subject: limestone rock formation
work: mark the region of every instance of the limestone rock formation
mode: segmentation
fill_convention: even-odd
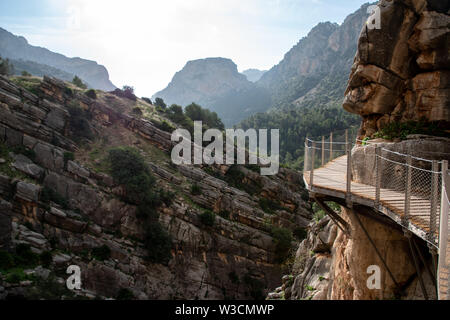
[[[257,112],[265,111],[270,102],[270,98],[265,90],[257,86],[248,80],[245,75],[239,73],[235,63],[229,59],[223,58],[207,58],[187,62],[183,69],[176,73],[167,87],[163,90],[155,94],[152,98],[161,97],[169,104],[177,104],[186,106],[194,102],[199,104],[217,113],[226,126],[231,126],[251,115]]]
[[[356,219],[354,213],[347,209],[343,209],[341,215],[348,223],[350,227],[350,235],[344,234],[327,216],[319,222],[313,222],[310,226],[308,237],[300,245],[296,255],[296,260],[292,270],[292,274],[283,277],[282,291],[277,294],[269,294],[269,298],[282,298],[295,300],[368,300],[411,299],[423,299],[415,269],[409,253],[408,242],[402,231],[388,224],[383,223],[361,214],[367,209],[355,208],[360,220],[367,230],[388,265],[395,279],[401,287],[397,289]],[[373,289],[368,287],[367,282],[371,274],[369,266],[379,266],[381,271],[381,278],[380,289]],[[436,298],[432,280],[424,268],[421,275],[424,280],[430,299]],[[420,248],[424,253],[429,249],[425,247]],[[433,262],[428,261],[429,269]]]
[[[397,0],[393,1],[381,0],[378,4],[380,11],[381,29],[364,27],[360,36],[357,52],[345,95],[344,107],[347,111],[361,115],[363,119],[360,136],[369,137],[390,123],[424,119],[430,122],[440,122],[444,127],[450,124],[450,84],[449,77],[450,57],[449,53],[450,29],[449,1],[417,0]]]
[[[51,288],[60,287],[63,291],[65,280],[62,276],[69,265],[79,265],[82,271],[82,290],[77,294],[89,298],[117,298],[124,289],[137,299],[190,299],[259,298],[264,296],[266,289],[278,286],[281,281],[282,267],[276,260],[276,245],[270,229],[275,226],[290,229],[307,226],[311,217],[308,204],[302,199],[301,174],[282,168],[278,176],[264,177],[243,166],[235,167],[233,180],[227,180],[228,167],[174,166],[170,160],[170,151],[173,144],[169,133],[156,128],[149,119],[134,117],[132,111],[137,105],[154,117],[160,117],[152,106],[140,100],[136,102],[98,91],[96,100],[88,98],[84,93],[67,90],[69,84],[46,76],[38,88],[38,97],[4,77],[0,77],[0,152],[3,160],[0,165],[0,253],[5,255],[4,250],[14,253],[22,244],[31,248],[31,252],[46,257],[47,265],[24,270],[32,280],[18,283],[7,275],[0,274],[0,296],[48,297],[59,299],[74,293],[66,292],[43,292],[42,281],[52,283]],[[111,176],[103,162],[109,148],[132,145],[140,151],[156,179],[156,186],[172,194],[170,204],[162,204],[157,208],[160,223],[172,237],[171,259],[167,265],[147,262],[144,244],[145,231],[137,212],[137,206],[124,200],[124,190]],[[80,145],[73,131],[73,115],[68,111],[75,102],[90,115],[84,118],[84,130],[91,130],[94,134]],[[206,211],[214,212],[216,216],[213,226],[203,224],[201,215]],[[276,204],[276,208],[267,213],[260,204],[263,199]],[[106,247],[109,254],[101,259],[95,252]],[[194,194],[190,189],[196,184],[201,192]]]

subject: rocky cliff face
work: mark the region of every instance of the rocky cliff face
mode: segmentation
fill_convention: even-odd
[[[174,103],[185,106],[194,102],[199,104],[217,113],[226,126],[230,126],[252,114],[261,111],[265,111],[268,105],[270,105],[270,99],[264,89],[258,87],[248,80],[245,75],[239,73],[236,65],[233,61],[223,58],[208,58],[188,62],[182,70],[176,73],[168,87],[154,95],[153,98],[160,97],[170,104]]]
[[[65,73],[78,76],[81,78],[93,88],[108,91],[114,90],[116,87],[111,83],[107,69],[103,66],[94,61],[91,61],[79,58],[69,58],[61,54],[55,53],[47,49],[30,45],[25,38],[16,36],[0,27],[0,56],[16,60],[21,60],[19,69],[25,65],[27,69],[34,68],[26,71],[31,72],[34,70],[34,75],[39,76],[43,73],[50,75],[59,77]]]
[[[358,47],[344,102],[344,109],[364,117],[360,137],[370,137],[390,123],[424,119],[430,122],[438,122],[444,127],[450,123],[450,80],[449,68],[450,18],[448,1],[402,0],[400,1],[380,1],[378,5],[380,9],[381,29],[363,29],[359,40]]]
[[[302,242],[297,252],[292,274],[283,277],[283,285],[274,292],[269,294],[269,299],[316,300],[359,300],[424,299],[409,252],[408,242],[401,231],[393,226],[373,219],[362,214],[369,212],[362,208],[356,208],[354,213],[344,208],[340,214],[350,225],[350,236],[344,233],[327,217],[320,221],[311,223],[307,239]],[[386,271],[355,217],[356,212],[361,222],[368,231],[399,285],[400,289],[396,288],[392,280]],[[367,281],[372,273],[368,268],[374,265],[379,266],[381,270],[381,289],[370,289],[367,285]],[[431,299],[436,298],[432,280],[424,269],[421,275]],[[420,249],[425,257],[427,250],[425,245]],[[431,268],[431,259],[427,266]]]
[[[357,52],[345,97],[344,108],[349,111],[361,115],[363,119],[359,138],[370,137],[391,123],[424,119],[426,123],[435,122],[441,124],[443,128],[448,129],[449,117],[448,55],[449,33],[449,1],[401,0],[387,1],[381,0],[378,4],[381,15],[381,29],[362,28]],[[407,237],[397,225],[368,207],[354,206],[351,210],[345,203],[340,203],[340,215],[348,224],[350,233],[345,233],[326,217],[319,222],[314,222],[310,225],[307,239],[302,242],[298,249],[292,273],[283,277],[283,285],[268,295],[273,299],[341,299],[348,300],[359,299],[424,299],[410,253]],[[398,152],[423,158],[440,160],[449,158],[449,138],[419,135],[405,136],[403,141],[370,140],[373,144],[367,146],[359,145],[352,150],[352,181],[375,185],[375,144],[384,148],[383,157],[389,152]],[[425,269],[432,269],[432,263],[426,243],[416,240],[426,265],[419,271],[430,299],[436,299],[434,280]],[[380,164],[384,176],[381,181],[382,188],[393,188],[396,180],[404,183],[401,166],[389,171]],[[369,289],[366,282],[369,278],[368,266],[378,265],[382,271],[380,289]],[[372,246],[358,220],[367,231],[398,283],[397,289]],[[430,169],[429,164],[415,159],[414,166]],[[405,161],[393,157],[394,161]]]
[[[341,25],[328,22],[319,24],[315,27],[288,52],[280,63],[264,74],[258,84],[268,89],[271,93],[274,105],[278,106],[294,104],[299,107],[304,106],[317,107],[318,102],[321,106],[325,104],[334,105],[340,104],[345,88],[345,83],[350,70],[356,49],[358,37],[361,29],[368,17],[367,10],[369,5],[365,4],[360,9],[348,16]]]
[[[82,92],[59,80],[47,78],[39,84],[37,96],[14,84],[5,77],[0,77],[0,236],[0,297],[13,296],[60,298],[73,296],[64,287],[68,265],[79,265],[82,273],[82,290],[76,294],[82,297],[115,298],[126,292],[128,298],[149,299],[190,299],[261,298],[266,289],[277,286],[284,268],[276,260],[277,243],[271,230],[276,226],[293,230],[309,224],[310,212],[301,195],[300,174],[282,168],[279,175],[271,178],[261,176],[246,167],[233,167],[233,184],[230,179],[229,167],[205,167],[175,166],[171,163],[169,152],[172,146],[169,133],[158,129],[151,123],[164,116],[140,99],[136,102],[98,91],[96,100],[89,98]],[[169,232],[173,240],[170,262],[166,265],[147,262],[143,240],[145,235],[135,207],[123,199],[124,189],[113,180],[105,166],[104,158],[110,147],[131,145],[138,149],[156,178],[157,187],[173,193],[171,201],[158,207],[160,222]],[[75,103],[86,111],[88,124],[94,136],[80,144],[72,132],[70,108]],[[7,267],[12,267],[5,250],[17,255],[26,253],[32,262],[39,253],[41,263],[36,263],[23,270],[10,271]],[[201,214],[207,211],[216,213],[213,225],[202,222]],[[132,116],[136,107],[145,111],[142,117]],[[276,207],[269,210],[261,204],[263,200],[267,203],[276,203]],[[192,185],[197,185],[197,192],[192,192]]]

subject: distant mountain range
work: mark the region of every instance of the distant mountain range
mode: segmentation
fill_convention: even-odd
[[[181,71],[177,72],[168,86],[163,90],[155,94],[152,98],[161,97],[169,104],[177,104],[185,106],[194,102],[199,104],[217,113],[226,126],[230,126],[242,120],[255,113],[265,111],[267,105],[270,105],[270,97],[266,89],[260,87],[248,80],[244,74],[239,73],[236,64],[229,59],[221,58],[208,58],[188,62]]]
[[[222,58],[210,58],[188,62],[186,66],[174,76],[172,81],[167,88],[155,94],[170,103],[176,103],[184,106],[194,101],[211,110],[217,112],[227,126],[231,126],[258,112],[264,112],[268,110],[282,110],[287,107],[336,106],[342,103],[347,82],[357,47],[357,42],[362,28],[368,17],[367,9],[370,4],[365,4],[359,10],[348,16],[341,25],[328,22],[318,24],[286,54],[281,62],[266,72],[252,69],[243,72],[246,78],[239,74],[236,66],[231,60]]]
[[[266,70],[264,71],[256,69],[249,69],[242,72],[247,78],[248,80],[252,82],[256,82],[261,79],[261,77],[268,71]]]
[[[24,37],[16,36],[4,29],[0,28],[0,56],[4,58],[9,58],[17,71],[27,71],[36,76],[48,75],[60,78],[64,80],[72,80],[75,75],[78,76],[92,88],[108,91],[114,90],[116,88],[109,79],[109,75],[107,69],[103,66],[96,63],[98,62],[77,58],[69,58],[61,54],[55,53],[47,49],[30,45]]]

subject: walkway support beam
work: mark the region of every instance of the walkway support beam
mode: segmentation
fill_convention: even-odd
[[[338,227],[344,233],[349,237],[350,237],[349,227],[346,221],[337,213],[326,204],[323,200],[316,197],[314,197],[314,199],[319,206],[326,212]]]
[[[352,208],[350,210],[361,228],[369,241],[374,249],[377,255],[381,261],[383,265],[387,271],[391,279],[395,285],[398,290],[400,290],[401,289],[393,274],[387,264],[385,260],[381,254],[376,246],[375,242],[373,240],[370,236],[367,230],[362,223],[357,213],[354,212]]]

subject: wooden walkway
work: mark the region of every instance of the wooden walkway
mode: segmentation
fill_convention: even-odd
[[[381,188],[379,204],[375,205],[376,193],[376,189],[374,186],[353,182],[351,182],[351,202],[374,208],[409,230],[424,240],[430,243],[428,235],[430,228],[430,214],[431,204],[429,199],[421,198],[411,194],[410,210],[408,222],[402,221],[405,210],[405,192]],[[347,198],[347,156],[342,156],[331,161],[322,167],[313,171],[313,186],[311,187],[310,181],[311,175],[310,171],[304,172],[304,180],[308,190],[313,193],[345,199]],[[446,265],[447,268],[441,268],[439,278],[441,297],[448,297],[448,281],[450,258],[450,241],[447,246]],[[434,237],[438,240],[438,232],[439,228],[438,226]],[[431,244],[437,247],[437,241],[432,241]],[[440,205],[437,205],[437,212],[440,212]],[[439,226],[439,220],[435,223]]]

